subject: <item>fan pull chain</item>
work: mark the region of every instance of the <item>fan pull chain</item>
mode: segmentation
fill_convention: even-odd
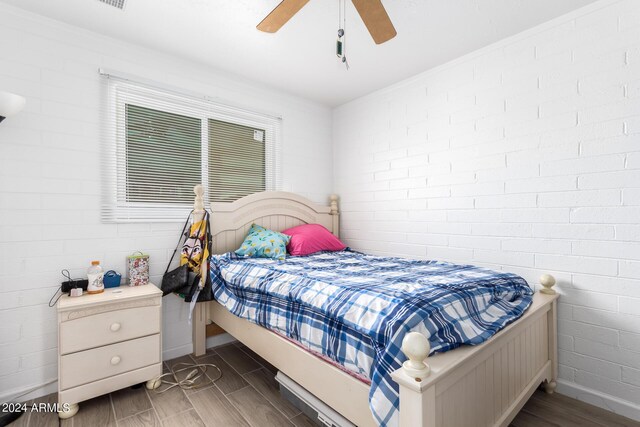
[[[346,41],[345,32],[344,28],[346,27],[346,17],[345,4],[344,0],[339,0],[339,24],[338,37],[336,43],[336,53],[337,57],[341,59],[341,62],[345,64],[346,69],[349,70],[349,65],[346,56]]]

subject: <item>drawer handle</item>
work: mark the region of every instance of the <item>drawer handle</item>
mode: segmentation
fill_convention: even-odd
[[[110,362],[111,362],[112,365],[116,365],[120,363],[121,359],[119,356],[115,356],[113,357],[112,357]]]
[[[121,329],[121,324],[119,323],[113,323],[112,325],[111,323],[110,329],[112,332],[116,332]]]

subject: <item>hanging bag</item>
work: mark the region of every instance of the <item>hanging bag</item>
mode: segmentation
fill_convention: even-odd
[[[211,278],[208,273],[205,278],[204,286],[197,295],[197,302],[209,301],[213,300],[213,296]],[[209,223],[209,213],[205,211],[205,215],[203,219],[205,230],[204,235],[206,240],[204,245],[210,252],[212,245],[212,238]],[[184,293],[185,302],[191,302],[196,293],[199,288],[200,282],[200,275],[196,275],[196,280],[191,282],[191,287],[189,291]],[[206,271],[209,271],[208,265],[209,259],[202,259],[201,262],[207,263],[207,267]]]
[[[170,271],[169,270],[176,253],[181,244],[182,241],[185,236],[185,232],[187,228],[191,214],[190,212],[179,238],[178,243],[171,257],[164,274],[163,275],[161,287],[164,296],[174,292],[179,292],[188,289],[190,290],[193,282],[189,279],[190,273],[189,264],[188,262]]]

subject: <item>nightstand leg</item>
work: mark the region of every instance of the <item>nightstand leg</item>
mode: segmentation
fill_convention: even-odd
[[[158,389],[157,388],[161,386],[162,380],[159,378],[153,378],[155,379],[148,380],[146,383],[146,388],[150,390]]]
[[[59,411],[58,410],[58,415],[60,419],[67,419],[73,417],[79,410],[79,405],[78,403],[74,403],[66,404],[60,403],[61,407]]]

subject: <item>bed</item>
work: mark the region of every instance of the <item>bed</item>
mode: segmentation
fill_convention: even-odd
[[[402,343],[402,350],[409,360],[389,374],[399,387],[399,426],[438,426],[507,425],[538,386],[543,383],[547,392],[553,392],[557,375],[556,300],[553,277],[545,275],[541,278],[542,290],[534,294],[528,310],[516,321],[507,326],[483,344],[475,346],[464,346],[426,358],[430,351],[429,340],[418,332],[407,332]],[[363,426],[379,425],[369,408],[369,384],[309,352],[282,336],[232,314],[218,302],[198,303],[194,313],[193,332],[194,354],[199,355],[205,352],[205,326],[213,321],[317,397],[356,425]],[[250,195],[230,204],[212,204],[211,225],[214,253],[221,254],[234,250],[240,245],[252,223],[279,230],[306,223],[320,223],[339,236],[339,216],[337,198],[333,195],[329,206],[319,206],[297,195],[283,192],[267,192]]]

